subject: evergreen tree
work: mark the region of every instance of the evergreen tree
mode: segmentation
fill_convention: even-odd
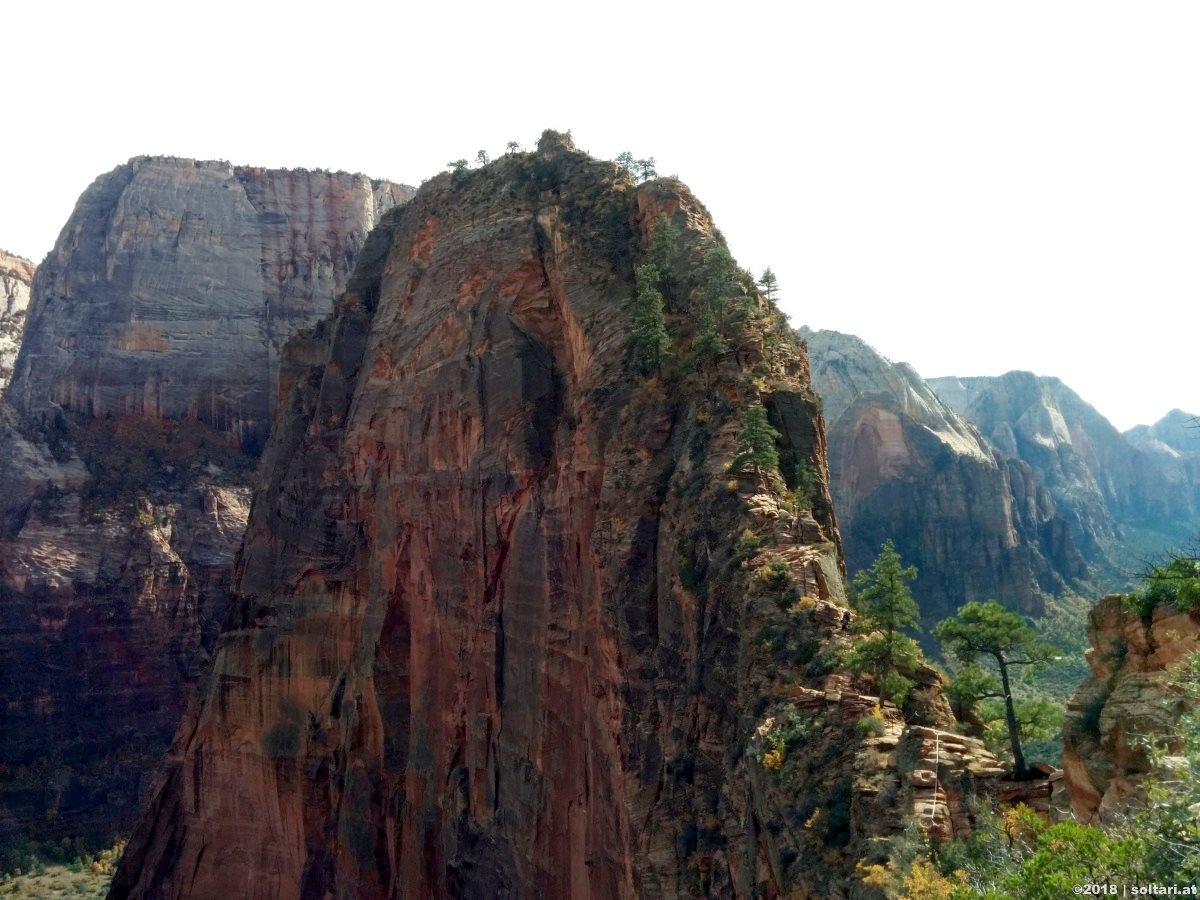
[[[630,174],[633,175],[635,170],[635,160],[633,154],[628,151],[624,151],[617,156],[614,161],[616,164]]]
[[[630,345],[635,366],[642,375],[650,375],[660,368],[670,348],[670,338],[665,326],[665,308],[662,295],[658,288],[659,276],[658,270],[650,263],[636,268],[636,294]]]
[[[778,290],[778,283],[777,278],[769,266],[763,273],[758,283],[767,299],[774,300]]]
[[[464,171],[468,168],[469,164],[466,159],[459,159],[454,161],[447,163],[447,168],[451,169],[456,174]]]
[[[485,166],[491,161],[487,151],[482,149],[477,152],[476,158],[476,162],[480,167]]]
[[[700,269],[700,284],[702,297],[711,302],[720,313],[723,327],[727,334],[729,328],[741,329],[752,318],[758,307],[757,296],[753,290],[754,280],[739,268],[726,246],[714,240],[703,253]]]
[[[729,307],[737,293],[737,289],[734,276],[737,270],[734,260],[726,247],[714,241],[708,246],[703,255],[700,268],[701,290],[705,298],[711,301],[716,309],[723,310]]]
[[[650,264],[654,266],[658,272],[660,289],[669,296],[675,292],[676,280],[674,272],[674,262],[676,247],[680,232],[678,228],[665,214],[661,214],[652,225],[648,257]]]
[[[720,331],[715,306],[708,298],[702,298],[696,337],[693,347],[698,361],[704,364],[715,363],[729,349]]]
[[[731,465],[730,471],[737,475],[751,469],[761,478],[768,480],[778,480],[779,459],[776,442],[780,436],[779,432],[770,425],[765,407],[759,401],[744,410],[742,417],[742,427],[738,437],[738,451]]]
[[[633,170],[641,183],[657,177],[656,165],[656,161],[654,157],[636,160],[633,164]]]
[[[917,629],[919,620],[919,608],[907,584],[917,576],[916,567],[905,567],[890,538],[882,545],[880,553],[869,567],[855,576],[851,586],[851,603],[859,615],[859,628],[877,631],[878,635],[867,638],[856,645],[851,661],[851,669],[860,673],[871,671],[882,693],[902,703],[913,683],[900,669],[911,671],[921,660],[922,656],[915,641],[903,633],[903,629]]]
[[[944,647],[959,660],[969,665],[984,659],[994,664],[1000,680],[997,691],[995,681],[984,681],[976,690],[985,691],[1003,700],[1005,720],[1014,761],[1014,777],[1019,780],[1029,777],[1029,770],[1022,750],[1020,728],[1013,696],[1010,670],[1014,667],[1040,664],[1052,658],[1056,649],[1039,643],[1037,633],[1021,616],[1007,610],[994,600],[984,602],[971,601],[962,606],[955,616],[944,620],[935,627],[934,634]],[[972,674],[972,680],[979,681],[978,676]]]
[[[517,141],[509,141],[506,146],[506,154],[514,154],[520,152],[521,146]]]

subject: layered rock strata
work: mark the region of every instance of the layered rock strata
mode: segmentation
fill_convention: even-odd
[[[227,603],[234,555],[245,527],[256,456],[275,404],[278,344],[330,311],[369,229],[381,213],[409,193],[404,187],[344,174],[267,170],[175,159],[138,158],[102,177],[88,189],[33,283],[28,326],[8,403],[0,403],[0,681],[6,707],[0,745],[0,841],[18,835],[44,841],[79,836],[104,844],[130,827],[147,772],[158,762],[205,667]]]
[[[1185,612],[1158,605],[1145,619],[1114,595],[1105,596],[1092,610],[1088,628],[1091,647],[1086,655],[1092,674],[1069,702],[1063,728],[1063,766],[1066,784],[1077,821],[1114,824],[1145,804],[1144,785],[1148,778],[1172,776],[1157,770],[1147,750],[1152,741],[1170,738],[1179,714],[1178,699],[1169,688],[1170,669],[1200,649],[1200,610]]]
[[[12,375],[24,328],[35,266],[30,261],[0,250],[0,395],[4,391]]]
[[[1085,575],[1086,565],[1050,495],[1027,464],[1001,455],[976,429],[947,406],[908,364],[890,362],[855,336],[801,328],[812,361],[813,385],[823,399],[830,452],[831,487],[851,570],[868,567],[885,540],[892,538],[905,561],[919,570],[912,589],[925,617],[932,622],[951,614],[964,600],[992,598],[1029,614],[1040,615],[1044,596]]]
[[[838,535],[827,490],[823,428],[802,348],[770,306],[752,292],[722,316],[727,352],[707,364],[694,358],[701,257],[717,240],[708,213],[678,181],[636,185],[617,167],[590,159],[548,131],[535,154],[512,154],[480,170],[436,177],[374,231],[332,320],[292,344],[284,371],[292,388],[266,452],[234,584],[234,599],[203,700],[180,727],[156,792],[125,854],[111,897],[504,897],[845,896],[856,882],[854,864],[883,846],[917,801],[911,771],[928,741],[880,707],[892,745],[864,745],[855,722],[874,711],[873,697],[830,670],[831,653],[846,642]],[[672,352],[657,376],[639,377],[629,356],[636,309],[634,275],[661,215],[681,231],[662,281]],[[732,474],[745,409],[761,401],[779,432],[779,453],[816,473],[805,503],[754,471]],[[944,730],[949,714],[934,677],[908,716]],[[931,819],[952,828],[955,807],[932,799]],[[965,756],[953,765],[968,789],[975,778]]]
[[[97,418],[135,416],[158,420],[193,419],[233,435],[252,448],[260,448],[273,417],[279,349],[288,336],[328,314],[331,298],[342,289],[367,234],[382,213],[411,194],[408,188],[358,175],[297,170],[272,170],[162,157],[138,157],[99,178],[84,193],[41,269],[27,334],[8,395],[23,414],[62,410]]]

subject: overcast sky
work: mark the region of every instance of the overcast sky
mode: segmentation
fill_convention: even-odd
[[[571,129],[579,147],[607,159],[624,150],[657,158],[661,174],[678,174],[709,207],[743,266],[775,269],[792,322],[858,334],[891,359],[910,361],[924,376],[998,374],[1016,368],[1059,376],[1121,428],[1157,419],[1174,407],[1200,412],[1197,366],[1200,278],[1200,5],[1193,2],[842,2],[598,5],[543,3],[367,4],[355,1],[271,6],[249,2],[63,4],[42,0],[9,5],[4,14],[5,129],[0,170],[0,247],[40,260],[90,180],[136,154],[169,154],[257,165],[344,169],[416,184],[455,158],[501,152],[509,139],[531,146],[543,128]]]

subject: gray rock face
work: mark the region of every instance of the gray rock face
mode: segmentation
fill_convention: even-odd
[[[1200,456],[1200,417],[1175,408],[1153,425],[1139,425],[1123,433],[1125,438],[1134,446],[1143,451],[1176,459],[1194,455]]]
[[[1200,520],[1200,471],[1189,472],[1186,467],[1164,465],[1164,454],[1140,449],[1058,378],[1036,376],[1027,372],[1012,372],[996,377],[930,379],[930,384],[949,405],[974,424],[1006,455],[1028,463],[1055,498],[1060,513],[1071,523],[1073,537],[1086,555],[1099,561],[1137,532],[1146,532],[1167,543],[1193,537]],[[1169,422],[1161,430],[1172,432]]]
[[[286,337],[330,312],[332,297],[342,290],[365,236],[384,211],[411,196],[411,188],[343,173],[269,170],[170,158],[142,157],[114,169],[88,187],[40,271],[29,314],[29,326],[8,397],[20,412],[39,413],[57,408],[99,418],[130,415],[156,419],[194,419],[231,434],[250,447],[261,446],[273,415],[279,350]]]
[[[1050,497],[1026,464],[1007,458],[941,399],[909,365],[892,363],[854,336],[828,331],[800,330],[809,347],[813,384],[824,400],[832,489],[850,570],[867,567],[885,539],[892,538],[905,560],[917,566],[919,575],[913,590],[928,620],[946,616],[965,600],[991,597],[1029,613],[1041,613],[1042,593],[1056,591],[1084,573],[1084,563]]]
[[[226,608],[234,557],[245,528],[255,461],[275,405],[278,348],[291,334],[330,313],[367,233],[383,212],[409,195],[409,189],[357,175],[280,171],[144,157],[102,176],[87,190],[33,284],[28,326],[15,380],[0,407],[0,688],[5,700],[0,756],[0,841],[18,833],[40,840],[75,834],[106,842],[129,826],[148,772],[156,765],[207,661]]]
[[[0,250],[0,394],[4,391],[11,376],[22,337],[35,267],[30,261]]]

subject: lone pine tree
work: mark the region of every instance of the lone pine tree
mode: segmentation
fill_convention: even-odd
[[[1009,671],[1014,667],[1039,664],[1055,656],[1056,648],[1039,643],[1036,631],[1020,616],[1006,609],[994,600],[984,602],[972,601],[963,605],[955,616],[942,621],[934,629],[935,636],[951,654],[966,665],[964,681],[959,684],[957,702],[972,701],[972,696],[960,696],[974,693],[974,701],[986,697],[995,697],[1003,700],[1005,717],[1014,763],[1014,779],[1028,779],[1030,771],[1023,754]],[[982,659],[994,663],[1000,682],[982,676],[977,662]]]
[[[912,680],[900,670],[912,671],[922,658],[918,645],[903,630],[918,628],[919,608],[907,584],[917,576],[916,567],[905,567],[890,538],[882,546],[879,554],[870,566],[856,575],[851,585],[851,601],[859,616],[858,628],[876,632],[856,645],[850,661],[851,669],[861,672],[871,671],[882,693],[902,703],[912,685]]]
[[[779,457],[776,442],[780,436],[779,432],[770,425],[765,407],[758,401],[744,409],[742,417],[742,426],[738,438],[738,451],[729,470],[737,475],[751,470],[762,479],[770,480],[778,478]]]
[[[630,344],[634,364],[639,373],[647,377],[660,369],[670,347],[670,338],[666,329],[664,300],[658,286],[659,276],[657,268],[650,263],[637,267],[635,275],[636,293]]]

